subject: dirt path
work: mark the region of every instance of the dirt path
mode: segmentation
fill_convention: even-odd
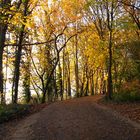
[[[17,126],[15,133],[13,133],[12,137],[8,138],[5,138],[5,140],[60,140],[140,140],[140,125],[135,123],[120,116],[120,115],[113,111],[105,107],[103,107],[95,103],[93,97],[85,97],[83,98],[77,99],[60,102],[55,103],[45,108],[40,112],[30,116],[23,121],[19,124]]]

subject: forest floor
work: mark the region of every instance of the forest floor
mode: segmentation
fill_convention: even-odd
[[[107,102],[101,99],[100,99],[96,101],[98,102],[97,103],[103,106],[105,106],[114,110],[123,116],[130,119],[131,120],[136,122],[140,124],[140,102],[122,102],[118,103],[112,102]]]
[[[89,97],[85,97],[59,102],[54,103],[50,105],[37,106],[39,112],[35,113],[31,115],[27,116],[20,120],[14,120],[8,123],[0,124],[0,140],[140,140],[140,128],[139,117],[138,117],[140,109],[139,107],[140,103],[124,104],[106,103],[101,100],[102,96],[91,96]],[[131,115],[134,113],[136,115]]]

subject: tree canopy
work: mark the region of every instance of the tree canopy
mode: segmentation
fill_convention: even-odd
[[[134,94],[139,96],[140,90],[140,15],[140,2],[137,0],[73,0],[69,1],[65,0],[0,0],[0,100],[1,104],[10,103],[17,103],[21,102],[32,103],[36,102],[41,103],[72,98],[73,97],[79,97],[97,94],[105,94],[107,99],[112,99],[114,94]]]

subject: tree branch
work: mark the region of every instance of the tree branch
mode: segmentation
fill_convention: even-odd
[[[51,39],[51,40],[43,42],[28,43],[23,44],[20,46],[29,46],[36,45],[40,45],[52,42],[53,41],[55,40],[53,39]],[[19,44],[15,44],[17,43],[13,44],[6,44],[3,46],[19,46]]]

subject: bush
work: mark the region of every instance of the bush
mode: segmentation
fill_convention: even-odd
[[[116,102],[133,102],[140,101],[140,93],[136,91],[124,91],[120,93],[117,93],[113,94],[113,100]]]
[[[119,93],[117,93],[113,94],[113,100],[117,102],[131,102],[140,101],[140,87],[139,80],[132,80],[134,81],[126,82],[122,85],[120,92],[119,90]]]
[[[22,117],[22,115],[24,115],[29,111],[29,107],[31,106],[27,105],[21,105],[17,104],[19,105],[13,104],[15,105],[11,104],[9,105],[0,105],[0,123],[2,123],[6,121],[8,121],[12,119],[19,118],[17,117]]]

